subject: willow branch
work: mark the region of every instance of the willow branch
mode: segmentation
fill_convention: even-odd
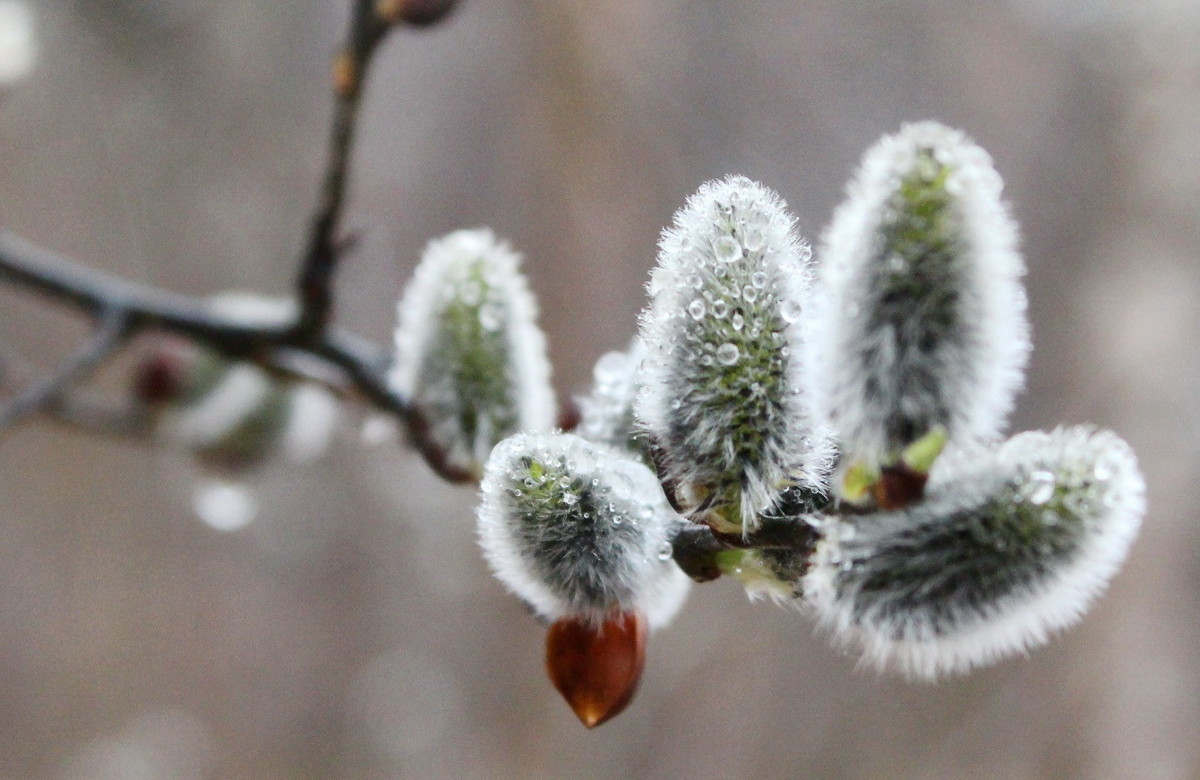
[[[181,295],[130,282],[87,268],[8,234],[0,233],[0,279],[70,304],[99,319],[120,316],[122,323],[122,338],[143,331],[162,331],[178,334],[234,359],[249,359],[271,368],[312,378],[311,374],[296,370],[290,356],[300,355],[330,369],[377,407],[401,416],[407,413],[407,404],[388,387],[386,373],[389,360],[387,353],[358,336],[331,327],[317,333],[298,328],[296,319],[253,320],[232,317],[213,309],[203,298]]]
[[[781,549],[805,555],[813,553],[818,537],[817,530],[802,517],[762,517],[758,529],[745,535],[716,533],[707,526],[691,523],[683,525],[672,539],[673,557],[682,570],[694,579],[701,582],[717,579],[721,573],[715,556],[722,551],[736,549]]]
[[[312,219],[311,228],[298,279],[298,292],[301,310],[297,328],[305,333],[317,333],[327,326],[332,312],[333,296],[333,280],[341,250],[336,235],[345,200],[347,178],[364,83],[372,57],[391,25],[376,13],[376,0],[354,0],[347,42],[334,62],[334,86],[336,99],[330,135],[327,162],[317,209]]]

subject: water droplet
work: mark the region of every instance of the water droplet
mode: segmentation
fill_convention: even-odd
[[[692,300],[688,305],[687,310],[690,316],[695,320],[700,320],[706,314],[706,307],[704,303],[701,299],[697,298]]]
[[[256,499],[252,490],[241,483],[219,480],[201,482],[195,487],[192,498],[193,509],[203,522],[215,530],[224,531],[235,531],[245,527],[256,518],[258,509]]]
[[[705,355],[700,359],[700,363],[704,366],[712,366],[714,361],[712,355]]]
[[[627,366],[626,355],[618,351],[610,351],[598,359],[593,369],[593,375],[597,384],[605,384],[618,381],[624,376]]]
[[[671,559],[673,555],[673,548],[670,542],[665,541],[659,545],[656,555],[657,559],[661,561],[666,561]]]
[[[480,307],[478,315],[480,326],[487,331],[493,332],[499,329],[501,325],[503,317],[503,308],[494,303],[487,303]]]
[[[731,325],[735,331],[740,331],[744,325],[744,317],[739,313],[735,312],[731,318]]]
[[[906,271],[908,267],[908,263],[904,257],[898,253],[893,253],[887,258],[886,265],[887,270],[893,273],[902,273]]]
[[[742,247],[736,240],[729,236],[721,236],[713,242],[713,252],[717,259],[722,262],[729,263],[739,260],[742,256]]]
[[[578,502],[579,498],[575,493],[569,492],[564,492],[560,501],[567,506],[574,506]]]
[[[1036,505],[1046,504],[1053,496],[1056,484],[1055,475],[1046,471],[1037,471],[1030,475],[1025,491],[1025,495],[1029,502]]]
[[[571,482],[571,478],[567,476],[562,476],[558,481],[559,486],[565,488],[570,486]]]
[[[718,300],[713,302],[712,307],[712,313],[715,318],[720,319],[725,318],[728,313],[729,307],[727,303],[723,300]]]
[[[620,514],[618,514],[613,516],[612,521],[612,525],[618,526],[622,524],[623,520]]]
[[[527,477],[524,481],[525,487],[530,488],[534,488],[538,483],[531,477]]]
[[[765,287],[767,283],[767,276],[763,271],[758,271],[753,274],[751,278],[751,282],[754,287],[761,289]]]
[[[766,242],[765,232],[761,228],[756,225],[749,225],[745,231],[743,237],[743,242],[746,249],[752,252],[760,251],[764,246]]]
[[[727,342],[721,345],[716,351],[716,357],[718,361],[724,365],[729,366],[733,365],[737,362],[740,355],[739,349],[736,345]]]
[[[759,293],[757,288],[751,285],[746,285],[742,291],[742,298],[748,303],[752,303],[756,301]]]
[[[787,299],[782,304],[780,308],[780,313],[783,319],[789,323],[794,323],[799,319],[801,312],[800,303],[792,299]]]

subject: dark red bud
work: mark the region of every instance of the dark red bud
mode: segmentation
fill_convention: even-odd
[[[574,399],[569,398],[560,401],[557,423],[557,427],[564,432],[572,432],[580,423],[582,418],[580,409]]]
[[[586,727],[593,728],[622,712],[635,695],[644,667],[647,624],[640,612],[615,614],[598,627],[586,620],[563,618],[552,624],[547,635],[546,666],[551,680]]]
[[[918,501],[923,497],[925,486],[928,480],[928,474],[918,472],[901,463],[891,466],[882,467],[880,479],[872,488],[875,499],[880,509],[889,511],[901,509]]]
[[[180,355],[168,349],[160,349],[147,357],[135,370],[133,389],[135,396],[147,404],[152,405],[167,403],[178,397],[183,388],[183,380],[186,369]]]

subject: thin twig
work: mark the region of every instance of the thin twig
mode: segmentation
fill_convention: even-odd
[[[76,380],[84,376],[111,354],[117,348],[128,333],[126,311],[115,307],[104,311],[99,319],[95,332],[79,349],[58,367],[52,374],[28,387],[0,410],[0,432],[45,407],[61,394],[63,390]]]
[[[818,531],[804,517],[760,517],[759,527],[745,535],[717,533],[705,525],[690,523],[681,526],[672,539],[673,558],[683,571],[698,581],[708,581],[721,576],[716,561],[717,552],[735,549],[769,549],[788,550],[803,555],[812,553],[819,537]]]
[[[353,387],[377,407],[401,416],[407,412],[405,401],[389,388],[386,373],[390,361],[386,352],[362,338],[332,327],[316,334],[297,328],[294,320],[254,320],[232,317],[217,311],[203,298],[180,295],[132,283],[82,266],[10,235],[0,233],[0,278],[76,306],[98,318],[105,312],[120,312],[128,336],[151,329],[175,333],[232,358],[252,360],[273,369],[296,374],[294,361],[280,359],[287,353],[302,353],[337,371]]]
[[[304,333],[318,333],[327,326],[332,312],[333,280],[341,250],[336,235],[345,200],[347,177],[365,78],[373,55],[391,26],[375,12],[375,0],[354,0],[347,42],[334,62],[334,85],[336,98],[330,136],[327,162],[318,206],[312,220],[308,243],[303,257],[298,280],[298,292],[301,310],[297,328]]]

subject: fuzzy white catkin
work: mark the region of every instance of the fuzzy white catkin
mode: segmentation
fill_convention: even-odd
[[[864,663],[923,679],[968,671],[1045,643],[1053,632],[1074,624],[1119,568],[1138,529],[1145,509],[1144,482],[1131,449],[1113,433],[1080,427],[1019,434],[988,453],[975,453],[972,459],[938,463],[925,502],[904,510],[867,516],[850,523],[830,521],[802,587],[822,622],[841,642],[862,647]]]
[[[211,353],[184,345],[174,349],[182,365],[178,395],[154,409],[156,436],[166,444],[201,455],[214,462],[235,466],[247,466],[267,457],[280,456],[293,463],[309,463],[323,456],[331,444],[341,420],[341,405],[330,390],[311,382],[287,381],[274,378],[258,366],[246,362],[228,361]]]
[[[497,578],[543,617],[552,620],[570,616],[599,623],[618,612],[641,611],[653,629],[669,621],[684,600],[690,581],[671,559],[670,535],[681,521],[667,505],[655,475],[643,465],[609,448],[592,444],[574,434],[550,434],[518,434],[499,443],[490,456],[481,485],[482,500],[478,513],[479,538],[485,556]]]
[[[807,412],[800,315],[806,305],[810,274],[810,250],[795,232],[793,219],[776,193],[744,177],[736,176],[704,184],[675,216],[673,225],[662,234],[658,259],[648,287],[651,302],[640,318],[640,339],[646,348],[635,411],[642,425],[662,452],[666,475],[681,487],[686,504],[716,498],[718,504],[730,503],[737,514],[732,525],[753,528],[758,514],[770,508],[784,485],[793,480],[816,489],[823,485],[834,453],[828,436],[814,431]]]
[[[390,384],[424,416],[432,437],[446,452],[448,462],[471,472],[478,472],[496,442],[517,431],[549,431],[555,423],[556,412],[545,339],[536,322],[537,307],[520,268],[520,257],[486,229],[459,230],[429,244],[400,303],[395,362],[390,375]]]
[[[589,395],[576,398],[581,418],[575,432],[589,441],[623,450],[644,461],[645,441],[638,433],[634,413],[634,403],[638,392],[637,376],[645,351],[639,339],[634,338],[625,351],[612,351],[600,356],[593,369],[593,385]]]
[[[848,461],[878,465],[937,425],[946,427],[952,445],[994,440],[1001,432],[1020,386],[1030,347],[1017,229],[1001,199],[1002,183],[988,154],[960,132],[931,121],[908,125],[870,148],[822,240],[810,341],[815,418],[832,426]],[[934,180],[916,183],[927,173]]]

